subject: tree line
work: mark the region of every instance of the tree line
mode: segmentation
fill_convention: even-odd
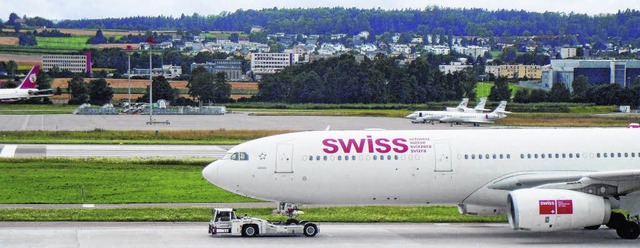
[[[430,7],[423,9],[412,9],[394,10],[343,8],[330,8],[288,9],[238,10],[234,12],[223,12],[217,15],[202,15],[195,13],[191,16],[183,15],[174,18],[169,16],[68,20],[61,21],[55,26],[65,28],[100,28],[134,30],[163,29],[179,29],[193,31],[228,31],[244,31],[248,33],[253,26],[261,26],[273,33],[280,32],[295,34],[322,34],[345,33],[351,35],[363,31],[367,31],[374,35],[379,35],[385,32],[415,32],[421,34],[449,34],[457,36],[478,36],[482,37],[503,36],[557,36],[566,37],[580,43],[629,43],[640,44],[640,11],[630,9],[613,14],[604,14],[591,16],[586,14],[546,12],[542,13],[512,10],[457,9],[453,8]]]
[[[303,103],[423,103],[429,101],[437,101],[456,100],[464,97],[475,98],[476,77],[472,67],[464,71],[446,75],[439,71],[436,61],[440,60],[442,56],[431,56],[419,57],[406,66],[398,66],[399,60],[395,57],[378,56],[373,60],[365,58],[360,63],[351,55],[343,55],[339,57],[319,60],[313,63],[289,66],[277,74],[264,76],[259,86],[259,91],[254,100],[270,102]]]
[[[514,102],[526,103],[547,102],[565,102],[588,103],[593,103],[597,105],[617,105],[640,106],[640,78],[636,78],[630,87],[623,87],[619,84],[613,83],[614,84],[607,83],[592,85],[589,82],[587,77],[583,75],[578,75],[571,84],[572,91],[565,85],[558,82],[554,83],[551,90],[547,91],[540,89],[527,89],[523,88],[517,91],[513,99]]]

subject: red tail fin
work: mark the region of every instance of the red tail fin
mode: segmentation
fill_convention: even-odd
[[[18,88],[23,89],[33,89],[37,88],[37,82],[36,84],[37,77],[39,70],[40,66],[37,65],[33,67],[27,75],[26,77],[18,87]]]

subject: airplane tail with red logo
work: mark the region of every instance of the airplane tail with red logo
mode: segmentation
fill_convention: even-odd
[[[39,73],[40,66],[36,65],[30,71],[22,82],[18,87],[20,89],[36,89],[37,87],[37,82],[36,84],[37,79],[38,71]]]

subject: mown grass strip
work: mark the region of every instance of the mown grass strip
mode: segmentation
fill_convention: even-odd
[[[228,202],[251,202],[256,200],[234,194],[216,187],[205,180],[202,176],[201,172],[205,165],[211,162],[207,160],[154,160],[132,159],[61,159],[0,159],[0,181],[2,185],[0,189],[0,203],[10,204],[25,203],[55,204],[74,203],[133,203]]]
[[[338,207],[316,208],[304,208],[304,214],[299,216],[298,219],[319,222],[413,222],[418,223],[459,222],[507,222],[506,216],[478,216],[462,215],[458,213],[455,207],[433,206],[406,207],[401,206],[373,206],[369,207]],[[202,222],[209,221],[211,217],[211,209],[207,208],[142,208],[138,209],[0,209],[0,221],[160,221],[183,222]],[[255,208],[253,209],[237,209],[237,213],[241,215],[246,213],[250,216],[266,219],[270,221],[281,221],[287,218],[283,216],[271,214],[272,208]]]
[[[584,114],[545,113],[515,113],[509,115],[507,118],[497,121],[496,124],[506,126],[525,126],[548,127],[625,127],[630,123],[639,121],[637,115],[618,115],[610,116],[606,115]]]
[[[90,131],[30,131],[26,132],[18,131],[6,131],[0,132],[0,143],[29,144],[139,144],[191,144],[214,145],[231,145],[238,144],[247,140],[283,133],[291,132],[292,131],[272,130],[226,130],[222,129],[216,130],[164,130],[157,133],[154,131],[132,130],[107,130],[98,129]]]
[[[0,104],[0,114],[5,115],[13,115],[36,114],[69,114],[73,112],[78,106],[62,105],[36,104],[29,104],[31,105],[23,104]]]

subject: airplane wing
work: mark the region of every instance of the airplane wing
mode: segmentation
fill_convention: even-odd
[[[466,120],[465,122],[470,123],[492,123],[494,122],[489,120],[483,119],[468,119],[470,120]]]
[[[52,96],[53,94],[53,90],[51,89],[47,89],[39,90],[35,89],[33,90],[29,90],[29,95],[35,97],[45,97]]]
[[[640,168],[633,170],[608,171],[598,172],[567,172],[563,173],[553,172],[534,172],[510,176],[496,181],[487,187],[492,189],[503,190],[513,190],[527,188],[563,189],[572,190],[577,190],[598,195],[622,195],[634,192],[640,190]]]

